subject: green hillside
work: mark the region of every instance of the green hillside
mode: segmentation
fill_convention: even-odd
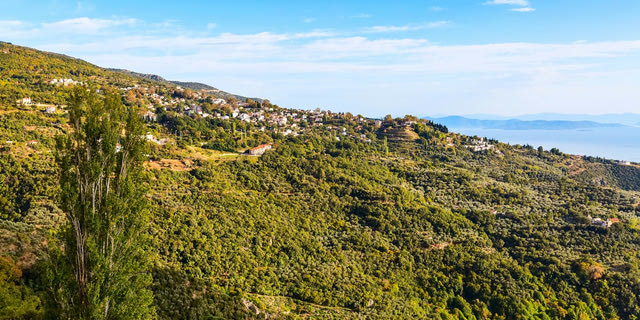
[[[219,97],[227,99],[230,98],[245,102],[249,99],[255,101],[262,102],[263,99],[257,98],[249,98],[237,95],[222,91],[216,88],[206,84],[195,82],[191,82],[171,81],[167,80],[160,76],[152,74],[144,74],[122,69],[107,69],[107,70],[132,76],[138,78],[150,80],[167,84],[171,84],[198,91],[203,90]]]
[[[0,49],[0,183],[0,305],[0,319],[53,318],[47,278],[47,247],[65,218],[58,204],[58,171],[53,156],[56,135],[70,132],[64,107],[72,86],[49,84],[53,78],[73,79],[101,91],[119,92],[123,103],[145,116],[150,150],[145,163],[144,180],[152,216],[149,231],[155,309],[159,319],[634,319],[640,316],[640,166],[599,159],[591,159],[479,139],[449,132],[446,127],[410,117],[377,121],[352,114],[286,109],[261,101],[213,103],[222,97],[206,91],[179,89],[174,85],[106,70],[76,59],[2,43]],[[260,156],[246,154],[246,150],[267,143],[273,147]],[[57,106],[56,111],[45,112],[47,104]],[[16,101],[30,96],[31,105]]]

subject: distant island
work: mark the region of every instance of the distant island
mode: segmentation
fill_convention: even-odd
[[[434,122],[442,124],[449,127],[458,128],[473,128],[492,129],[515,130],[569,130],[589,128],[622,127],[626,125],[618,123],[603,123],[591,121],[548,120],[521,120],[517,119],[495,120],[485,120],[468,118],[460,116],[446,116],[448,117],[433,118],[425,117]]]

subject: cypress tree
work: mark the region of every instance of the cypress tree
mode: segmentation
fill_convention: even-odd
[[[148,288],[152,281],[148,269],[150,261],[145,251],[146,239],[147,213],[142,182],[142,161],[147,145],[144,139],[141,119],[133,109],[127,109],[117,93],[108,93],[102,96],[84,87],[77,87],[71,95],[68,104],[70,132],[57,138],[56,160],[60,170],[60,206],[65,213],[67,222],[50,245],[51,261],[49,286],[53,294],[56,317],[80,319],[146,319],[155,317],[152,292]]]

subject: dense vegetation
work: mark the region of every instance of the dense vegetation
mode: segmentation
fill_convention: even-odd
[[[636,319],[640,314],[640,247],[639,168],[522,146],[511,146],[490,140],[496,149],[476,152],[467,147],[475,138],[449,133],[446,127],[409,118],[384,120],[379,129],[372,122],[359,124],[349,115],[325,116],[324,125],[296,136],[260,130],[256,125],[233,120],[181,116],[158,109],[158,123],[148,123],[148,130],[174,138],[175,144],[151,145],[143,179],[152,220],[144,233],[151,241],[144,248],[152,262],[154,306],[159,319],[280,318],[571,319]],[[58,204],[57,168],[52,152],[56,135],[71,132],[65,113],[48,114],[10,102],[0,105],[0,142],[7,141],[0,152],[0,301],[0,319],[52,317],[47,261],[51,258],[50,241],[55,238],[64,215]],[[43,79],[51,76],[53,62],[61,59],[59,72],[73,73],[77,69],[96,75],[95,82],[109,87],[107,72],[74,60],[11,46],[11,50],[24,50]],[[67,89],[54,87],[38,90],[29,79],[22,89],[33,97],[40,92],[43,100],[64,104]],[[268,142],[276,147],[259,158],[237,154],[226,158],[219,155]],[[14,60],[0,60],[2,79],[17,81]],[[591,218],[618,218],[620,222],[607,227],[593,224]],[[329,127],[344,126],[346,134],[339,137]],[[170,161],[181,161],[179,166],[153,166]],[[125,96],[122,101],[131,107],[136,104]]]

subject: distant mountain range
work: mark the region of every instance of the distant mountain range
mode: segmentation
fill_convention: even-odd
[[[618,123],[604,123],[592,121],[579,121],[557,120],[523,120],[515,119],[495,120],[475,119],[459,116],[448,116],[439,118],[433,117],[425,117],[434,122],[442,124],[452,128],[474,128],[493,129],[516,130],[561,130],[606,127],[622,127],[626,125]]]
[[[543,113],[538,114],[522,115],[521,116],[513,117],[520,120],[556,120],[579,121],[591,121],[601,123],[616,123],[628,125],[637,125],[640,121],[640,114],[633,113],[605,114],[598,115],[580,114]]]
[[[218,89],[212,86],[206,84],[195,82],[187,82],[175,81],[167,80],[159,75],[139,73],[124,69],[108,69],[108,70],[121,73],[127,74],[136,77],[155,81],[169,83],[177,85],[186,88],[194,90],[204,90],[208,92],[213,93],[222,98],[226,99],[233,98],[240,101],[245,101],[248,99],[259,102],[261,102],[265,99],[257,98],[249,98],[242,96],[234,94],[229,93]]]
[[[535,114],[528,114],[512,116],[505,116],[486,114],[472,114],[460,115],[460,116],[468,119],[487,120],[513,120],[511,119],[527,121],[539,120],[552,121],[589,121],[599,123],[614,123],[626,125],[640,126],[640,114],[634,113],[613,113],[597,115],[585,114],[548,113],[539,113]],[[445,114],[425,116],[426,119],[437,118],[445,118],[453,115]]]

